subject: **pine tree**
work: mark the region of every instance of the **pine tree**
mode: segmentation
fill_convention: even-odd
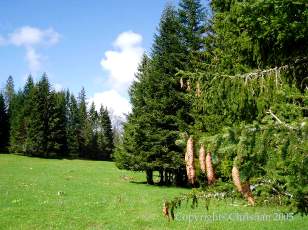
[[[10,105],[12,100],[15,93],[14,86],[14,81],[12,76],[9,76],[9,77],[6,84],[5,89],[5,103],[8,113],[10,110]]]
[[[10,129],[10,152],[27,154],[26,151],[26,141],[28,133],[28,130],[30,119],[29,117],[32,110],[32,98],[34,86],[33,80],[30,74],[27,80],[23,90],[14,95],[11,102]]]
[[[148,77],[148,71],[150,67],[149,63],[150,59],[145,55],[144,55],[138,69],[136,76],[137,80],[133,82],[129,92],[131,104],[132,104],[132,113],[128,115],[127,121],[124,125],[124,131],[122,141],[116,148],[115,157],[117,167],[124,169],[140,171],[146,171],[148,184],[153,184],[153,172],[154,168],[150,164],[149,160],[151,156],[148,152],[150,145],[146,139],[147,131],[149,124],[147,123],[149,119],[145,110],[146,108],[146,100],[145,93],[147,85]],[[103,112],[103,108],[101,108],[101,115]]]
[[[112,157],[112,155],[114,148],[113,133],[111,121],[109,115],[108,110],[102,106],[101,106],[98,117],[99,121],[98,122],[99,127],[98,128],[98,137],[99,147],[101,154],[100,158],[110,160]]]
[[[130,90],[130,95],[133,108],[133,112],[128,118],[128,122],[124,127],[123,147],[118,148],[116,158],[119,162],[119,165],[132,170],[141,170],[146,172],[148,183],[153,183],[152,175],[152,171],[160,171],[161,183],[171,183],[171,177],[179,172],[183,176],[185,173],[185,167],[182,158],[184,153],[184,149],[179,147],[175,143],[179,129],[187,129],[187,125],[191,120],[189,116],[186,112],[187,105],[180,88],[180,85],[175,76],[175,75],[182,67],[185,54],[182,47],[179,37],[180,31],[179,23],[175,9],[171,6],[167,6],[162,15],[158,32],[155,37],[150,61],[145,56],[140,66],[137,76],[138,81],[133,84]],[[123,160],[128,157],[130,160]]]
[[[79,113],[78,108],[77,101],[73,94],[72,94],[67,97],[69,97],[68,110],[68,118],[67,129],[67,133],[68,151],[71,156],[74,157],[78,156],[80,152],[79,142],[79,138],[81,134],[81,129]]]
[[[13,98],[11,105],[10,127],[10,147],[9,149],[11,153],[23,153],[23,147],[25,142],[26,136],[26,130],[25,117],[23,116],[24,106],[24,96],[23,94],[20,90]]]
[[[200,0],[181,0],[179,4],[178,14],[180,23],[180,30],[182,46],[183,46],[186,54],[185,59],[186,64],[185,69],[192,71],[196,69],[202,60],[201,52],[200,51],[204,50],[204,40],[206,28],[207,27],[206,22],[206,18],[205,9]]]
[[[7,151],[9,136],[9,120],[8,115],[6,109],[4,97],[2,93],[0,93],[0,152],[5,152]]]
[[[87,151],[86,147],[89,140],[87,140],[87,131],[88,127],[87,120],[87,109],[86,96],[86,92],[84,88],[82,88],[78,96],[78,113],[80,125],[80,131],[78,137],[78,141],[80,157],[86,157],[86,151]]]
[[[98,144],[98,114],[95,108],[95,106],[94,102],[92,102],[89,112],[88,119],[87,124],[88,122],[87,137],[88,141],[87,150],[87,156],[92,159],[99,159],[100,157],[99,149]]]
[[[47,152],[58,157],[62,157],[67,156],[68,147],[67,144],[67,136],[66,129],[67,125],[66,108],[66,98],[64,92],[56,92],[52,91],[48,100],[49,104],[48,119],[48,134]]]
[[[31,111],[29,115],[29,123],[27,129],[26,148],[26,152],[32,155],[43,157],[48,156],[48,135],[49,129],[50,107],[50,101],[51,97],[50,92],[50,85],[46,74],[44,74],[41,79],[36,85],[33,89],[30,100]]]

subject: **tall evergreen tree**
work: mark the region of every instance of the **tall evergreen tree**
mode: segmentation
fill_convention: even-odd
[[[15,93],[14,86],[14,81],[12,76],[9,76],[7,80],[7,82],[5,88],[5,104],[7,108],[8,111],[10,111],[10,105],[12,100]]]
[[[78,108],[77,101],[74,95],[72,94],[69,96],[69,100],[68,107],[69,105],[68,112],[67,134],[68,149],[69,153],[72,157],[74,157],[78,156],[80,151],[79,142],[79,138],[81,134],[81,129],[79,113]]]
[[[113,132],[112,127],[111,120],[107,109],[102,106],[101,107],[98,116],[98,138],[100,153],[101,153],[100,158],[107,159],[111,159],[114,148]]]
[[[24,96],[23,94],[20,90],[13,98],[11,105],[10,127],[10,152],[15,153],[22,153],[23,151],[27,133],[26,132],[26,126],[24,114],[24,106],[26,106],[24,103]]]
[[[84,88],[82,88],[78,96],[78,111],[80,126],[80,130],[78,138],[78,142],[80,155],[82,157],[86,157],[86,150],[87,142],[90,140],[87,140],[87,125],[88,127],[87,120],[87,109],[86,96],[86,92]]]
[[[50,101],[51,97],[50,92],[50,85],[46,74],[44,74],[41,79],[33,89],[32,92],[30,101],[31,111],[29,115],[29,123],[27,129],[26,152],[32,155],[46,157],[48,153],[48,135],[49,129],[50,107]]]
[[[9,120],[6,108],[5,103],[4,97],[2,93],[0,93],[0,152],[7,151],[9,136]]]
[[[10,151],[17,153],[26,153],[26,139],[28,134],[28,130],[30,119],[30,114],[32,110],[32,99],[34,84],[31,74],[27,80],[23,90],[14,95],[12,99],[11,105],[10,126],[11,126],[10,133]]]
[[[66,129],[67,125],[66,108],[66,98],[64,92],[57,92],[51,91],[49,99],[49,104],[48,127],[48,137],[47,152],[54,154],[59,157],[67,156],[67,152],[68,148],[67,143],[67,136]]]
[[[175,142],[179,129],[186,129],[191,120],[187,112],[185,112],[188,107],[180,88],[180,84],[175,75],[179,69],[183,69],[183,62],[185,55],[180,38],[180,26],[176,10],[171,6],[167,6],[164,11],[161,20],[158,32],[155,36],[150,62],[145,56],[137,74],[138,81],[133,84],[130,93],[133,109],[133,113],[128,117],[128,122],[125,126],[123,145],[117,152],[117,158],[121,162],[124,158],[123,156],[127,155],[131,159],[119,165],[134,170],[142,170],[146,172],[148,183],[153,183],[152,174],[153,170],[160,171],[161,183],[169,183],[172,177],[177,174],[183,175],[183,149],[176,145]],[[180,183],[180,175],[178,183]]]
[[[98,138],[98,114],[95,108],[95,106],[94,102],[92,102],[89,112],[87,122],[87,140],[88,138],[87,145],[87,157],[94,159],[99,159],[99,155]]]
[[[189,55],[190,54],[188,58],[192,58],[196,53],[204,48],[204,36],[206,28],[206,18],[205,9],[200,0],[181,0],[179,4],[179,8],[178,12],[181,26],[181,36],[183,44]]]

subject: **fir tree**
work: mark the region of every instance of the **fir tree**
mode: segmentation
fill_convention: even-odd
[[[14,81],[12,76],[9,76],[9,77],[6,84],[5,89],[5,104],[8,112],[9,110],[10,112],[10,105],[12,101],[13,97],[15,93],[14,86]]]
[[[9,120],[8,115],[6,109],[4,97],[2,93],[0,93],[0,152],[2,152],[7,151],[9,136]]]
[[[113,134],[112,126],[111,122],[107,108],[105,108],[101,106],[98,117],[98,127],[99,143],[99,147],[101,154],[100,158],[107,159],[109,159],[108,160],[112,158],[112,154],[114,149]]]
[[[206,22],[206,18],[205,9],[200,0],[181,0],[179,4],[178,15],[179,15],[181,40],[183,46],[186,54],[185,57],[186,66],[185,70],[193,70],[197,68],[200,61],[202,61],[201,57],[201,53],[200,51],[204,49],[204,40],[206,28],[207,27]]]
[[[33,80],[30,74],[27,80],[25,85],[23,91],[19,91],[18,93],[13,96],[11,104],[11,111],[10,122],[11,126],[10,133],[10,150],[11,152],[28,154],[26,152],[26,141],[28,133],[28,130],[30,119],[29,117],[32,110],[32,98],[34,86]]]
[[[80,125],[80,131],[78,137],[79,152],[81,157],[86,157],[86,150],[87,142],[90,140],[87,140],[87,130],[88,126],[87,121],[87,109],[86,96],[86,92],[84,88],[82,88],[78,96],[78,113]]]
[[[47,151],[49,154],[53,154],[58,157],[67,156],[67,152],[68,148],[67,143],[66,128],[67,124],[66,109],[66,100],[64,92],[56,92],[52,91],[50,94],[49,100],[48,129],[48,136]]]
[[[50,92],[50,85],[46,74],[44,74],[41,79],[33,89],[32,92],[30,100],[31,111],[29,115],[29,123],[27,129],[26,148],[26,152],[32,155],[44,157],[48,156],[48,135],[49,129],[50,107],[50,101],[51,97]]]
[[[87,150],[87,156],[90,158],[94,159],[98,159],[100,158],[99,156],[98,137],[98,114],[95,108],[95,106],[94,102],[92,102],[89,112],[88,119],[87,124],[88,122],[87,137],[88,141]]]
[[[175,141],[179,129],[187,129],[187,125],[191,120],[186,112],[187,105],[180,88],[180,84],[175,75],[179,69],[183,68],[183,62],[185,53],[181,44],[180,35],[180,26],[175,9],[171,6],[167,6],[162,15],[158,32],[155,37],[150,61],[145,55],[139,69],[137,76],[138,81],[133,84],[130,91],[130,95],[133,108],[133,113],[128,117],[128,122],[124,127],[123,146],[118,149],[116,158],[120,161],[119,165],[134,170],[142,170],[146,172],[148,183],[153,183],[152,174],[152,170],[160,171],[161,183],[170,183],[171,176],[179,173],[183,175],[184,164],[183,163],[183,149],[175,145]],[[122,162],[124,158],[130,158],[126,161]]]
[[[74,157],[78,156],[80,151],[79,142],[79,138],[81,134],[81,129],[79,113],[78,108],[77,101],[73,94],[72,94],[68,97],[70,97],[68,105],[69,106],[68,111],[67,135],[68,148],[69,154],[73,157]]]

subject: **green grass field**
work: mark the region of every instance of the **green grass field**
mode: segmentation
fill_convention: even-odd
[[[192,209],[184,204],[182,208],[178,210],[176,220],[169,223],[162,217],[162,203],[164,199],[169,199],[189,190],[172,187],[151,186],[144,184],[144,174],[118,170],[112,162],[107,162],[76,160],[56,160],[32,158],[14,155],[8,155],[2,154],[0,158],[0,229],[127,229],[249,229],[308,229],[308,217],[295,216],[288,219],[280,213],[286,208],[277,209],[273,207],[246,207],[243,201],[233,202],[229,201],[212,201],[208,212],[201,201],[197,209]]]

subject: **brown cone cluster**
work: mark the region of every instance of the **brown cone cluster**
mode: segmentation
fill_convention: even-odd
[[[205,175],[206,171],[206,157],[205,148],[203,144],[202,143],[199,151],[199,156],[200,168],[203,174],[204,173]]]
[[[165,201],[163,204],[163,214],[168,220],[169,222],[170,220],[169,207],[169,203]]]
[[[187,173],[188,181],[190,184],[194,185],[196,181],[196,172],[194,162],[194,147],[193,138],[191,137],[190,136],[187,142],[187,148],[185,156],[186,168]]]
[[[232,171],[232,176],[233,182],[237,189],[247,200],[250,205],[254,205],[255,203],[255,201],[253,197],[252,193],[250,189],[250,186],[249,182],[241,183],[240,178],[240,174],[239,170],[237,166],[233,166]]]
[[[206,161],[205,159],[206,164],[206,168],[208,183],[210,185],[214,183],[215,181],[215,175],[212,163],[212,159],[211,154],[209,151],[206,156]]]

